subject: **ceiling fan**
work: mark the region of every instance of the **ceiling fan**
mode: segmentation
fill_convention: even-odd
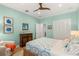
[[[40,10],[49,10],[51,9],[47,7],[43,7],[42,3],[39,3],[39,6],[41,6],[37,9],[32,12],[34,12]]]

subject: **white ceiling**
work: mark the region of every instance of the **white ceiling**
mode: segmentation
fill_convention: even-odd
[[[78,8],[79,4],[75,3],[61,3],[63,4],[55,3],[43,3],[43,6],[50,8],[52,10],[42,10],[41,12],[41,10],[34,12],[33,11],[39,8],[39,7],[38,3],[4,3],[0,5],[3,5],[16,10],[24,13],[35,17],[39,19],[46,17],[55,15],[67,12],[71,12],[77,10],[79,7]],[[29,10],[29,12],[25,12],[25,10]],[[39,13],[40,11],[40,15]],[[60,6],[60,7],[59,8],[59,6]]]

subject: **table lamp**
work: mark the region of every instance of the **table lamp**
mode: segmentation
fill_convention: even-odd
[[[79,38],[79,31],[71,31],[71,38],[72,40],[77,39]]]
[[[68,47],[69,44],[73,42],[75,41],[73,40],[77,40],[79,37],[79,31],[71,31],[70,34],[71,35],[70,39],[65,39],[66,43],[65,47]]]

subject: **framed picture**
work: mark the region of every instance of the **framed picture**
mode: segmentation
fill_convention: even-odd
[[[13,25],[13,19],[10,17],[5,16],[4,19],[4,24],[7,25]]]
[[[13,27],[11,26],[5,26],[4,29],[4,33],[12,33],[13,31]]]
[[[3,18],[3,32],[6,33],[12,33],[14,29],[13,28],[13,18],[5,16]]]
[[[26,23],[22,23],[22,30],[29,30],[29,25]]]
[[[48,25],[48,29],[51,30],[52,30],[52,25]]]

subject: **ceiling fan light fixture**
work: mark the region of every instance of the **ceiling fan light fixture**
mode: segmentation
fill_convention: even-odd
[[[62,6],[62,4],[58,4],[58,7],[61,8]]]
[[[39,11],[38,14],[41,14]]]

